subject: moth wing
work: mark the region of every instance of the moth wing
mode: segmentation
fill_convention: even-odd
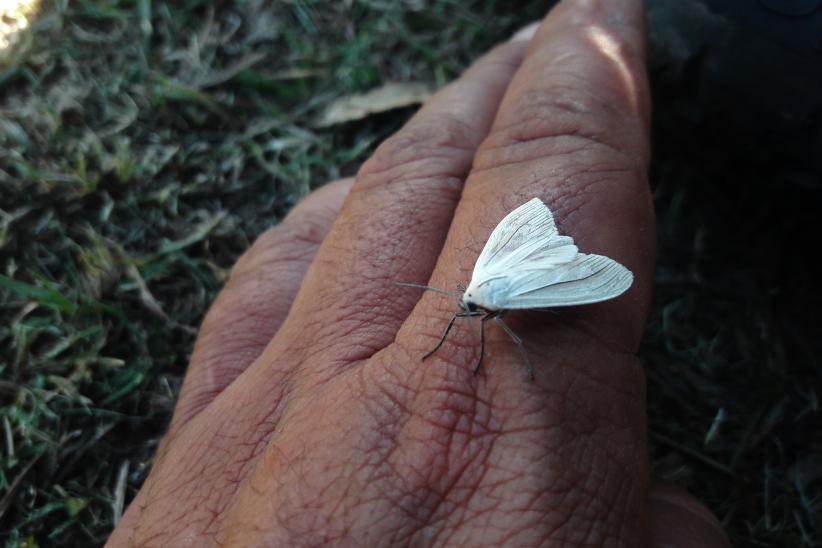
[[[562,264],[572,261],[577,255],[577,248],[574,244],[573,239],[567,236],[560,236],[550,209],[538,198],[533,198],[510,213],[500,222],[492,232],[476,263],[472,280],[480,282],[485,278],[506,273],[512,269],[516,270],[519,264],[526,262],[539,262],[545,266]]]
[[[499,303],[502,308],[512,309],[543,308],[589,304],[611,299],[623,294],[633,283],[633,274],[626,267],[610,258],[599,255],[578,253],[573,261],[558,266],[553,264],[544,266],[537,262],[519,265],[521,270],[510,275],[510,289],[504,301]]]

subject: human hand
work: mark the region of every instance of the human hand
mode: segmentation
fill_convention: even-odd
[[[723,546],[727,543],[711,515],[686,495],[669,487],[649,488],[643,376],[635,356],[649,304],[654,260],[654,218],[647,184],[649,103],[644,67],[644,35],[640,0],[565,0],[547,17],[529,43],[528,32],[488,53],[455,82],[438,93],[361,168],[356,181],[335,182],[310,195],[281,224],[264,234],[236,264],[230,279],[204,321],[169,432],[159,450],[153,470],[110,539],[110,545],[183,546],[267,546],[329,543],[359,546],[419,544],[625,546]],[[607,254],[633,270],[636,280],[629,292],[614,301],[544,313],[511,313],[506,320],[524,340],[537,378],[529,382],[518,351],[504,333],[489,328],[484,369],[475,377],[476,339],[464,324],[424,365],[419,358],[435,344],[457,304],[451,298],[398,287],[395,282],[420,282],[447,289],[467,280],[489,233],[505,214],[536,195],[554,210],[561,233],[574,237],[582,252]]]

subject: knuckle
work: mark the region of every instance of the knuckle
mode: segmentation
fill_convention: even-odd
[[[287,314],[293,296],[298,289],[304,268],[310,258],[299,258],[295,251],[288,259],[281,257],[251,257],[246,264],[236,266],[229,280],[206,314],[198,334],[193,356],[193,363],[203,361],[213,366],[220,364],[247,363],[255,358],[277,330]]]
[[[304,272],[322,238],[323,228],[309,221],[297,223],[286,222],[263,233],[232,269],[231,276],[206,315],[199,331],[192,358],[192,367],[211,371],[203,379],[206,385],[197,387],[195,391],[205,397],[223,388],[257,357],[279,328],[287,314]]]
[[[335,301],[335,305],[325,310],[322,314],[310,316],[296,320],[301,329],[312,334],[312,344],[310,353],[314,355],[330,353],[334,356],[332,361],[341,367],[355,363],[370,357],[381,350],[394,335],[395,325],[401,322],[403,317],[396,300],[396,293],[390,287],[378,289],[355,285],[341,295],[334,294],[333,289],[318,289],[316,296],[317,302]]]
[[[478,485],[495,438],[501,434],[502,426],[493,415],[490,404],[477,396],[464,382],[464,377],[435,364],[423,371],[416,369],[412,372],[404,368],[370,368],[363,371],[363,400],[370,403],[366,411],[375,427],[363,451],[370,465],[388,471],[393,480],[382,487],[381,497],[384,501],[423,526],[444,519],[456,508],[468,502],[472,486]],[[418,353],[396,344],[382,357],[387,360],[419,360]]]
[[[282,309],[274,303],[270,308],[259,309],[255,307],[255,302],[259,297],[254,294],[245,298],[219,301],[203,322],[201,333],[197,340],[192,358],[197,363],[203,363],[209,370],[229,370],[252,361],[256,358],[273,335],[279,325]],[[216,382],[221,380],[212,376],[210,380]]]
[[[330,222],[324,217],[307,212],[300,212],[288,217],[278,225],[268,229],[259,235],[252,246],[239,258],[232,270],[229,283],[235,283],[258,271],[262,268],[270,268],[276,263],[286,263],[290,262],[307,263],[311,258],[315,250],[322,242],[327,232]]]
[[[296,244],[305,244],[315,247],[322,243],[329,225],[329,219],[310,211],[301,211],[289,216],[278,225],[267,230],[260,235],[248,252],[257,253],[291,248]]]
[[[636,161],[624,151],[620,131],[614,129],[619,115],[609,103],[596,95],[577,86],[563,86],[555,85],[551,89],[528,93],[521,98],[520,107],[492,132],[479,148],[475,158],[475,169],[479,171],[551,156],[607,155],[605,157],[616,155],[625,160]]]
[[[453,499],[454,494],[449,492],[451,486],[462,484],[471,485],[479,480],[473,475],[481,472],[494,441],[501,433],[502,427],[493,413],[490,404],[465,385],[464,378],[449,373],[447,369],[432,367],[423,377],[421,383],[413,389],[413,398],[405,410],[403,430],[396,434],[398,442],[402,447],[402,452],[396,454],[399,460],[393,464],[404,475],[406,488],[413,491],[421,490],[436,493],[444,499]]]
[[[469,169],[474,150],[472,144],[476,140],[473,129],[455,117],[441,112],[436,118],[425,117],[411,123],[381,144],[375,153],[361,168],[358,174],[358,184],[360,189],[386,185],[393,182],[436,177],[462,176]]]
[[[525,140],[546,132],[557,133],[565,126],[573,128],[580,126],[592,118],[593,114],[608,110],[612,108],[604,99],[584,85],[564,84],[556,83],[547,88],[528,92],[523,95],[515,112],[510,116],[511,122],[506,129],[512,139]]]

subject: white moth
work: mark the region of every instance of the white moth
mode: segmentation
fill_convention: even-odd
[[[624,293],[632,284],[633,275],[626,267],[605,256],[580,253],[571,237],[560,235],[550,209],[538,198],[534,198],[507,215],[492,232],[476,263],[469,285],[459,297],[460,311],[454,314],[436,346],[421,359],[426,359],[442,346],[457,318],[481,316],[480,339],[480,355],[474,373],[479,372],[484,352],[484,325],[489,320],[494,319],[518,346],[532,379],[535,375],[522,341],[502,320],[505,311],[517,309],[535,309],[588,304],[612,299]],[[401,285],[430,289],[449,294],[453,293],[414,284]]]

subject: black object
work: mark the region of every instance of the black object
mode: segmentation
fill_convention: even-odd
[[[677,128],[670,138],[694,136],[728,153],[727,162],[762,165],[777,184],[822,189],[822,89],[822,0],[647,0],[650,47],[650,72],[657,120],[666,119],[657,128]]]
[[[782,46],[794,54],[815,58],[822,62],[822,0],[707,0],[707,5],[714,13],[723,15],[740,26],[756,32],[758,40],[770,40]]]
[[[762,5],[771,10],[776,14],[794,16],[806,16],[811,14],[819,8],[822,3],[818,0],[759,0]]]

